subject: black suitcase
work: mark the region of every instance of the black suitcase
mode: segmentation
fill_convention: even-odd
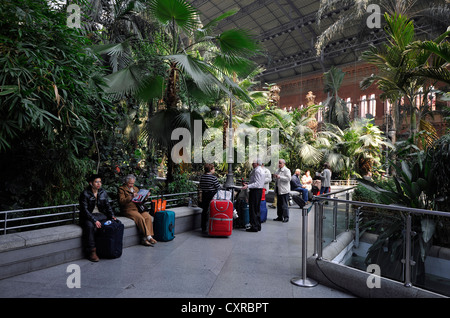
[[[103,222],[101,228],[97,229],[95,238],[96,242],[96,247],[97,255],[101,258],[118,258],[122,255],[124,227],[123,223],[116,219],[117,220],[110,220]]]
[[[306,204],[304,200],[302,198],[300,194],[298,195],[293,195],[292,199],[293,199],[294,202],[298,204],[300,208],[303,208]]]

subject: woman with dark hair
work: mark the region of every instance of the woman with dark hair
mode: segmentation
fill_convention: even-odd
[[[204,164],[204,174],[200,177],[199,189],[201,193],[201,200],[200,207],[202,208],[201,225],[202,233],[207,233],[208,212],[209,206],[212,199],[219,189],[220,185],[216,176],[214,175],[215,171],[214,165],[210,163]]]

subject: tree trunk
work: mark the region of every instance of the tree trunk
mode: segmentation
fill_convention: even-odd
[[[167,109],[174,108],[176,109],[179,100],[177,88],[177,67],[176,63],[171,63],[170,67],[170,71],[166,92],[165,97],[165,101]]]

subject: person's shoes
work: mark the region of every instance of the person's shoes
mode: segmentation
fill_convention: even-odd
[[[153,238],[152,238],[148,241],[152,244],[156,244],[158,242]]]
[[[258,230],[253,228],[249,228],[245,230],[248,232],[258,232]]]
[[[272,220],[274,221],[283,221],[283,219],[279,217],[278,217],[274,219]]]
[[[289,218],[287,217],[285,217],[282,222],[285,223],[287,223],[289,220]]]
[[[142,245],[147,246],[152,246],[154,245],[149,242],[151,241],[149,241],[145,238],[143,239],[142,240]]]
[[[97,254],[96,253],[96,248],[93,248],[90,252],[88,259],[93,262],[98,262],[99,260],[99,258]]]

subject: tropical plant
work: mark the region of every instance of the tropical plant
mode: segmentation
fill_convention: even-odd
[[[405,16],[414,17],[426,22],[430,21],[442,28],[447,28],[446,20],[450,13],[449,7],[441,0],[428,0],[425,7],[422,2],[415,0],[321,0],[317,16],[318,25],[321,26],[323,20],[329,17],[330,12],[337,11],[333,16],[333,22],[323,30],[317,38],[315,46],[318,56],[328,43],[341,34],[346,28],[355,27],[359,28],[361,33],[372,31],[367,25],[367,21],[370,15],[375,14],[371,8],[369,11],[369,6],[377,5],[375,6],[380,9],[380,24],[381,18],[386,12],[390,15],[399,14]]]
[[[377,66],[379,70],[379,74],[374,74],[361,82],[361,88],[365,89],[375,83],[384,92],[379,96],[383,99],[387,99],[392,101],[395,108],[401,105],[400,100],[403,100],[406,112],[409,116],[410,120],[410,135],[415,140],[419,129],[421,120],[423,120],[428,113],[427,93],[432,85],[427,78],[419,75],[421,71],[426,65],[431,53],[423,50],[413,50],[411,48],[415,42],[415,34],[413,21],[407,17],[397,14],[392,16],[385,14],[386,25],[385,29],[388,35],[388,42],[380,48],[373,46],[367,51],[363,52],[362,58],[369,63]],[[399,109],[393,109],[393,123],[392,130],[396,131],[399,120],[397,116]],[[445,39],[446,33],[435,39],[436,43],[439,43]],[[421,100],[417,96],[425,96]]]
[[[448,157],[448,138],[446,137],[435,145],[437,148],[419,152],[414,160],[403,160],[399,165],[395,165],[396,173],[390,182],[380,181],[376,182],[360,179],[360,184],[376,194],[381,203],[421,209],[434,210],[445,206],[449,208],[448,190],[448,181],[441,178],[437,182],[435,178],[442,174],[448,174],[448,168],[442,166],[441,159]],[[370,224],[379,228],[378,239],[370,248],[366,259],[366,263],[376,263],[388,269],[392,277],[398,279],[402,273],[402,266],[400,261],[403,257],[403,242],[404,236],[402,230],[408,212],[396,212],[386,216],[383,212],[377,222]],[[413,258],[416,262],[414,269],[415,275],[418,280],[423,279],[425,259],[433,239],[444,246],[448,243],[448,220],[435,216],[423,216],[419,214],[411,214],[412,229],[415,233],[412,240],[414,253]]]
[[[339,128],[344,129],[349,126],[349,114],[347,104],[343,99],[338,96],[338,92],[341,85],[343,81],[345,74],[343,71],[333,66],[332,66],[330,70],[324,73],[324,91],[329,94],[327,98],[323,104],[325,112],[325,120],[330,123],[337,125]]]
[[[193,113],[190,99],[198,90],[212,97],[218,91],[224,92],[231,98],[239,97],[251,103],[252,101],[229,76],[246,76],[256,65],[249,58],[257,52],[259,48],[255,41],[248,32],[238,29],[231,29],[218,34],[214,34],[214,29],[221,20],[237,12],[235,11],[227,12],[203,26],[200,23],[198,10],[185,0],[153,0],[148,2],[147,10],[151,18],[161,26],[158,35],[158,51],[154,58],[167,63],[167,70],[165,75],[147,71],[142,67],[146,61],[136,61],[124,69],[107,77],[110,82],[108,90],[117,94],[132,93],[139,98],[145,97],[145,102],[154,98],[159,98],[161,111],[171,111],[166,115],[159,115],[165,122],[157,121],[165,127],[164,133],[155,133],[154,129],[155,120],[148,120],[145,136],[150,136],[167,146],[168,170],[168,182],[170,182],[173,168],[170,158],[172,143],[167,143],[173,129],[183,122],[189,130],[193,125],[193,120],[200,116],[183,114],[181,96],[188,105],[184,112]],[[165,140],[157,138],[164,136]],[[185,120],[188,115],[189,120]]]
[[[338,126],[328,124],[327,129],[333,132],[338,137],[324,153],[324,160],[328,162],[333,167],[333,171],[340,172],[345,179],[349,179],[353,176],[359,177],[368,175],[372,173],[381,166],[382,150],[387,147],[393,148],[393,145],[385,140],[379,128],[367,119],[354,120],[347,129],[342,130]]]
[[[102,90],[104,70],[96,63],[96,57],[85,50],[91,43],[83,31],[67,27],[67,13],[50,7],[51,2],[26,0],[0,2],[0,66],[2,70],[0,77],[0,159],[4,168],[1,176],[2,204],[33,205],[57,204],[75,200],[85,183],[84,177],[95,169],[95,163],[89,155],[88,150],[95,133],[113,125],[115,120],[113,109]]]

